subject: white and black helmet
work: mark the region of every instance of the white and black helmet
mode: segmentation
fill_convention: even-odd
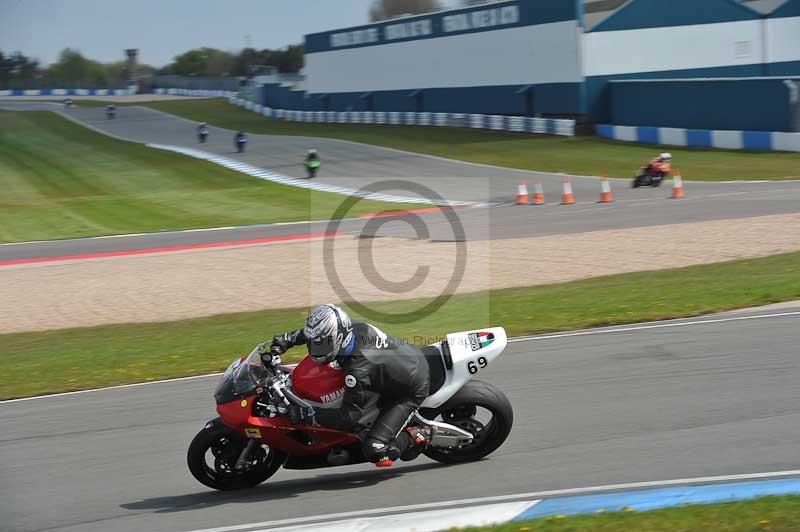
[[[347,313],[336,305],[328,304],[317,307],[309,313],[304,329],[304,333],[309,354],[314,362],[320,365],[328,364],[334,361],[342,348],[350,343],[353,332],[352,322]]]

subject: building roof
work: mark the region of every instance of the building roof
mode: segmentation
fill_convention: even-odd
[[[584,27],[588,29],[609,17],[618,9],[629,0],[584,0]]]
[[[762,14],[769,14],[786,2],[788,0],[742,0],[742,3],[747,6]]]

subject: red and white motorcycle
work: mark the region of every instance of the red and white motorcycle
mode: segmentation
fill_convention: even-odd
[[[344,372],[335,365],[317,366],[307,357],[295,366],[282,365],[279,357],[269,355],[269,344],[261,343],[247,356],[233,362],[224,373],[214,393],[219,417],[207,423],[190,444],[187,459],[191,474],[204,485],[220,490],[240,489],[256,486],[270,477],[281,467],[288,469],[308,469],[364,463],[360,442],[355,434],[325,428],[313,423],[308,413],[318,408],[335,406],[344,393]],[[431,376],[430,395],[411,419],[409,425],[434,426],[432,439],[422,452],[431,459],[445,463],[476,462],[501,446],[511,431],[513,420],[512,406],[502,391],[488,383],[474,379],[503,352],[507,344],[507,337],[503,327],[480,330],[449,334],[444,341],[422,348],[430,366]],[[267,365],[262,362],[262,357],[273,361]]]

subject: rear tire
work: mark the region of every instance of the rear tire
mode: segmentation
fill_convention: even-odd
[[[469,430],[475,424],[469,417],[459,417],[458,412],[465,412],[477,406],[492,412],[492,420],[484,426],[479,423],[481,429],[472,443],[456,448],[430,448],[423,451],[426,456],[442,463],[451,464],[477,461],[492,453],[504,443],[510,433],[513,423],[513,409],[511,403],[502,391],[490,384],[480,381],[470,381],[442,406],[428,413],[432,418],[441,415],[445,421]]]
[[[211,488],[223,491],[251,488],[263,482],[273,475],[284,463],[287,455],[275,449],[260,447],[256,451],[257,455],[251,459],[245,471],[239,472],[233,471],[233,464],[248,442],[245,437],[225,427],[213,427],[201,430],[192,441],[187,452],[187,461],[189,469],[196,480]],[[210,450],[214,462],[211,466],[208,462],[207,457]]]

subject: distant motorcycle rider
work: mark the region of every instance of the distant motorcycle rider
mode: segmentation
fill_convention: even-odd
[[[648,186],[659,187],[664,180],[671,172],[671,163],[672,155],[669,153],[661,153],[659,156],[649,161],[648,164],[642,167],[633,182],[633,187],[637,188],[641,186]]]
[[[340,430],[349,430],[357,434],[362,441],[362,451],[365,458],[380,467],[390,466],[397,458],[414,459],[431,437],[429,430],[415,427],[405,428],[411,417],[428,395],[430,384],[430,372],[426,358],[418,348],[401,342],[367,323],[355,322],[339,307],[329,304],[320,306],[309,312],[304,329],[275,336],[272,342],[272,351],[282,353],[294,346],[305,344],[312,359],[317,365],[336,364],[345,374],[345,388],[341,406],[332,408],[315,408],[316,422],[325,427]]]
[[[672,155],[669,153],[661,153],[659,156],[651,160],[645,168],[646,173],[651,176],[656,175],[667,176],[671,171],[671,163]]]
[[[116,114],[116,109],[115,105],[112,104],[107,106],[106,110],[107,118],[110,119],[114,119]]]
[[[318,153],[316,149],[312,149],[308,151],[307,156],[305,162],[308,173],[308,178],[310,179],[316,177],[317,172],[321,165],[321,161]]]
[[[209,130],[206,123],[202,123],[197,127],[197,132],[198,138],[200,143],[205,143],[209,134]]]
[[[244,153],[246,145],[248,141],[246,134],[242,131],[238,131],[235,136],[235,144],[238,153]]]

